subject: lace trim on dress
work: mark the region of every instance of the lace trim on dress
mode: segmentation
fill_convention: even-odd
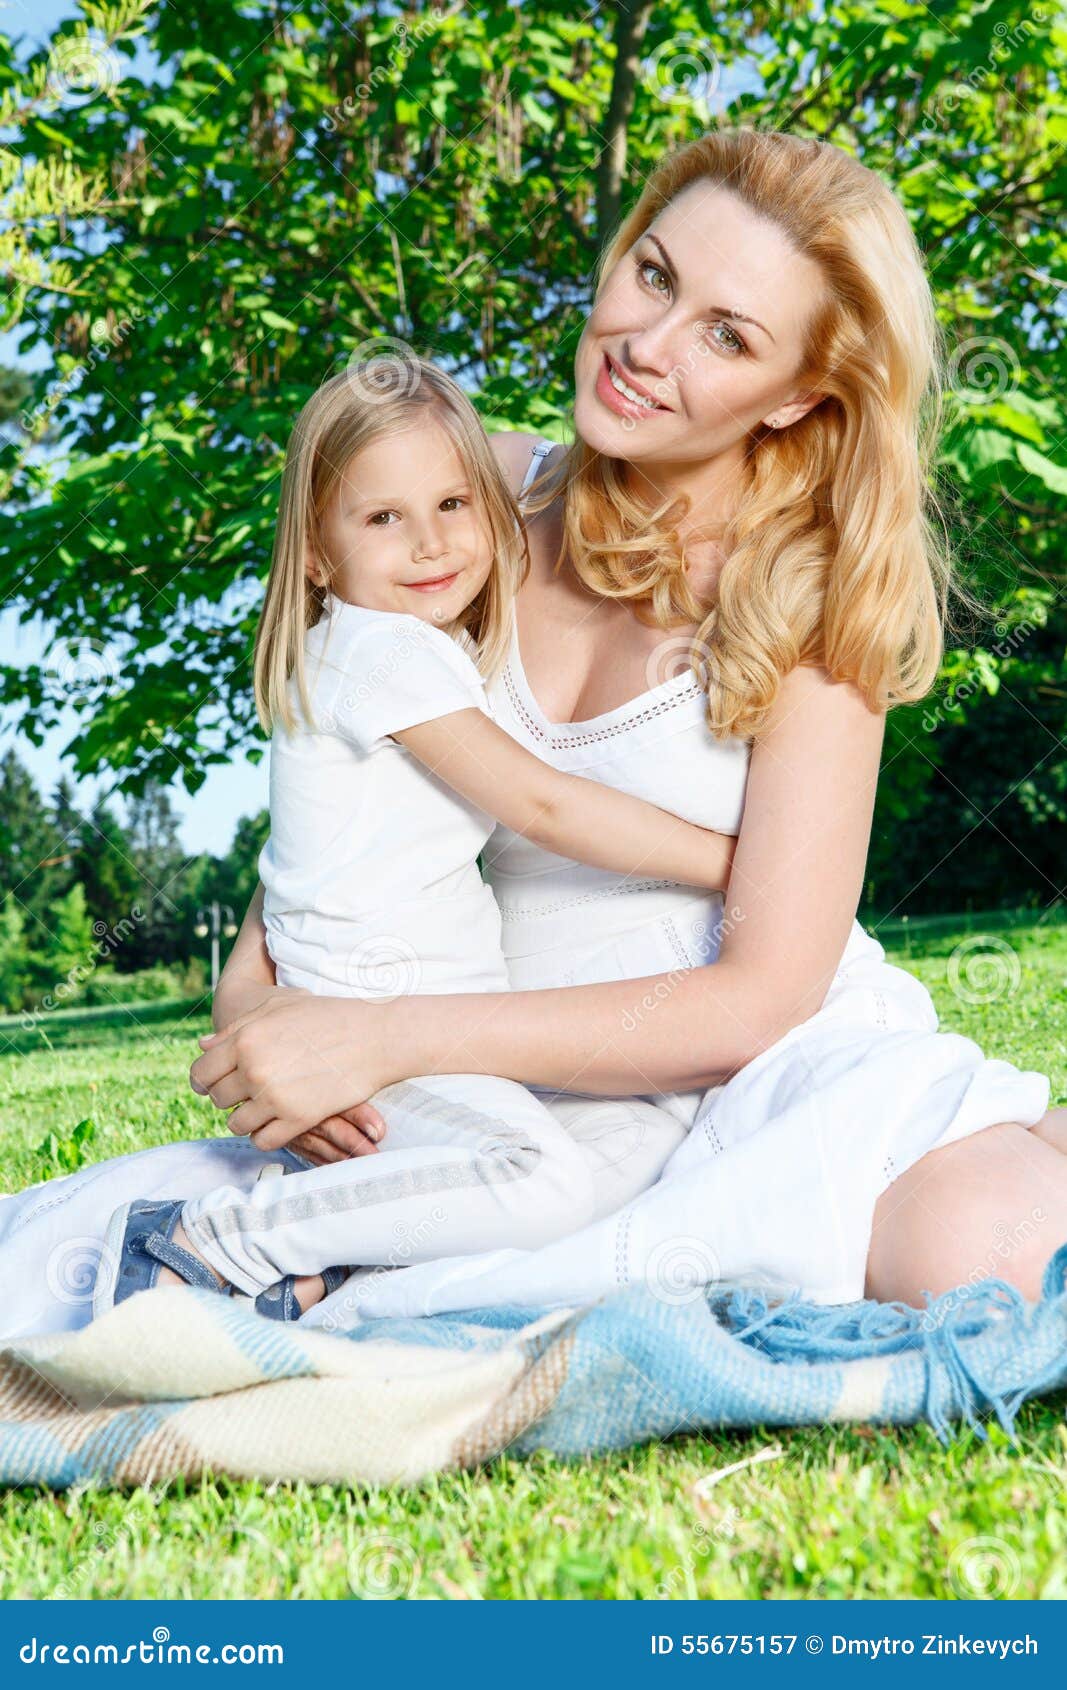
[[[682,704],[704,696],[703,689],[694,680],[684,689],[643,708],[625,719],[584,733],[549,732],[531,715],[517,689],[509,662],[503,670],[503,679],[510,703],[531,735],[542,744],[560,750],[603,742],[626,732],[660,716]],[[550,725],[560,730],[572,724],[559,723]]]

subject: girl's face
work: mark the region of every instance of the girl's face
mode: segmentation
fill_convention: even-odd
[[[603,455],[659,470],[681,470],[741,447],[755,426],[774,417],[781,427],[803,415],[821,396],[805,392],[800,378],[806,327],[825,293],[822,273],[775,224],[757,215],[733,192],[711,182],[696,182],[677,195],[605,279],[582,336],[576,358],[576,429],[583,441]]]
[[[474,493],[454,443],[438,421],[428,418],[397,434],[375,441],[355,454],[344,468],[323,515],[323,539],[332,570],[328,585],[339,598],[366,609],[407,613],[436,624],[452,622],[475,599],[488,578],[492,562],[490,538],[476,508]]]

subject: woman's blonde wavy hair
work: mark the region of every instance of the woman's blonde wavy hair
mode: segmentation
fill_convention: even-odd
[[[450,637],[465,634],[476,643],[471,655],[487,682],[498,672],[506,657],[510,638],[512,601],[528,569],[528,555],[516,502],[507,486],[471,401],[455,382],[431,362],[406,352],[366,360],[325,381],[302,408],[288,441],[270,572],[254,645],[254,692],[258,718],[268,734],[279,720],[291,732],[295,726],[294,689],[306,722],[312,721],[304,658],[305,635],[322,617],[333,571],[323,538],[323,517],[343,472],[354,456],[373,442],[431,417],[446,430],[462,463],[490,539],[494,564],[480,593],[454,621],[439,625]],[[304,561],[308,553],[318,564],[322,584],[309,580]]]
[[[878,175],[832,145],[779,132],[740,128],[711,133],[663,160],[601,258],[597,287],[672,199],[696,181],[720,184],[784,231],[798,250],[821,266],[829,299],[811,323],[799,381],[826,396],[801,419],[779,430],[761,425],[750,435],[742,500],[722,542],[726,555],[712,608],[696,599],[686,580],[678,524],[689,502],[682,496],[651,505],[626,485],[625,462],[604,457],[578,439],[525,502],[529,514],[562,496],[562,551],[586,586],[609,597],[628,599],[646,626],[698,622],[690,664],[709,693],[708,724],[715,738],[755,736],[764,723],[783,677],[800,662],[824,666],[833,678],[855,681],[872,709],[919,700],[932,688],[942,658],[949,592],[982,611],[955,577],[930,477],[941,413],[940,380],[945,350],[920,252],[902,205]]]

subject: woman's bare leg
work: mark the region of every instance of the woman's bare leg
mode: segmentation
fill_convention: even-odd
[[[1042,1139],[1063,1154],[1067,1156],[1067,1105],[1049,1109],[1040,1121],[1028,1130]]]
[[[1053,1145],[1067,1143],[1067,1110],[1054,1110],[1032,1129],[1013,1123],[999,1124],[926,1154],[884,1191],[876,1204],[867,1268],[866,1295],[885,1301],[900,1300],[917,1307],[924,1307],[923,1290],[936,1294],[989,1277],[998,1277],[1017,1287],[1030,1300],[1040,1299],[1042,1274],[1050,1256],[1067,1240],[1067,1156]]]

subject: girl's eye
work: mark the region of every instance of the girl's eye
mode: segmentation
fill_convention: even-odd
[[[380,511],[372,514],[367,518],[369,525],[374,526],[383,527],[390,524],[390,519],[395,517],[399,520],[398,512],[393,511]]]
[[[441,501],[440,509],[456,510],[464,506],[466,502],[461,496],[451,496]]]

